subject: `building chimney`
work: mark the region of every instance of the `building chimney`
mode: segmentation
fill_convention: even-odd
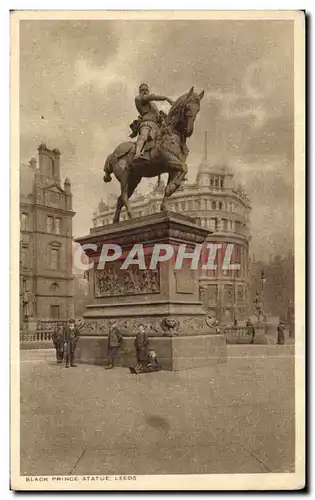
[[[36,158],[32,157],[29,162],[30,167],[34,173],[36,170],[37,162]]]
[[[71,183],[68,177],[67,176],[64,182],[64,189],[67,193],[71,193]]]

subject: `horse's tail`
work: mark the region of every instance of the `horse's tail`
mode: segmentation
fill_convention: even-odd
[[[111,181],[111,175],[113,172],[113,154],[110,154],[106,159],[104,167],[104,172],[103,181],[107,183]]]

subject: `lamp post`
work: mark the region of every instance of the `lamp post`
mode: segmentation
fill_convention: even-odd
[[[261,291],[263,295],[264,289],[264,284],[266,280],[265,279],[265,274],[263,270],[262,269],[260,273],[261,281]]]
[[[235,325],[236,317],[236,278],[234,272],[233,275],[233,313],[234,311],[233,320],[233,321]]]
[[[264,284],[266,281],[265,274],[264,270],[261,270],[260,274],[261,286],[261,305],[262,313],[264,308],[263,309],[264,293]]]

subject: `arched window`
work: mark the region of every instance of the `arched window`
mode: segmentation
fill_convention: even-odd
[[[219,202],[218,205],[218,209],[221,210],[222,210],[223,206],[222,202]]]

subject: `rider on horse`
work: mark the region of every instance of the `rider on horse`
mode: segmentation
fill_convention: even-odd
[[[136,96],[135,100],[135,104],[139,114],[139,118],[130,125],[132,132],[131,137],[138,135],[134,160],[141,159],[147,159],[141,154],[145,145],[150,138],[153,142],[154,141],[161,122],[162,116],[154,102],[155,101],[168,101],[172,106],[173,102],[170,98],[165,96],[150,94],[148,85],[143,83],[139,88],[139,95]]]

